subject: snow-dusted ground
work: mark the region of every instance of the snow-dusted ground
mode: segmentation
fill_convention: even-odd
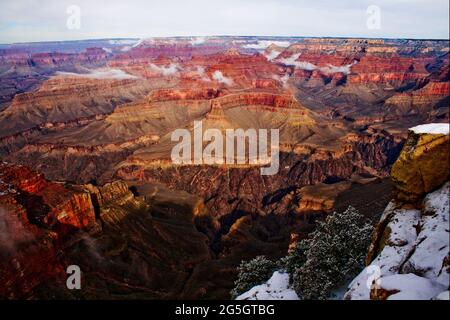
[[[421,211],[413,209],[397,208],[395,203],[391,202],[386,209],[380,222],[387,221],[387,227],[391,231],[383,249],[374,261],[367,267],[350,283],[348,292],[344,295],[346,299],[369,299],[371,284],[377,284],[381,289],[395,293],[390,295],[387,299],[441,299],[448,298],[449,276],[449,267],[445,265],[444,261],[449,254],[449,191],[450,183],[446,183],[442,188],[427,195],[423,202],[423,207]]]
[[[265,283],[261,285],[254,287],[248,291],[237,297],[236,300],[300,300],[296,293],[293,289],[289,287],[289,274],[276,271],[270,279]]]
[[[433,123],[429,124],[419,125],[417,126],[409,129],[412,131],[416,133],[417,134],[445,134],[449,135],[449,123]]]

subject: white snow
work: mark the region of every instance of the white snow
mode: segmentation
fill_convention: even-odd
[[[450,300],[450,291],[446,290],[448,291],[444,291],[439,294],[435,297],[434,296],[433,300]]]
[[[399,290],[401,292],[391,295],[389,299],[431,299],[446,289],[450,281],[447,267],[443,267],[443,261],[449,253],[450,240],[449,235],[449,191],[450,183],[448,182],[438,190],[428,194],[423,201],[422,210],[396,208],[396,203],[392,202],[387,206],[380,221],[381,224],[389,218],[388,227],[391,231],[383,249],[370,265],[363,270],[352,282],[344,298],[349,299],[369,299],[372,280],[377,280],[376,282],[383,290]],[[374,271],[378,270],[378,274],[374,277]]]
[[[380,221],[381,222],[389,217],[392,212],[395,216],[394,220],[388,225],[391,231],[386,245],[378,256],[374,260],[371,265],[365,268],[349,285],[349,290],[346,294],[345,298],[350,298],[354,300],[368,300],[370,297],[371,282],[369,278],[376,278],[397,273],[399,267],[403,262],[414,245],[416,238],[416,231],[414,227],[421,212],[416,210],[395,209],[395,205],[392,201],[386,208]],[[375,271],[378,270],[379,274]]]
[[[425,133],[432,134],[443,134],[448,135],[449,133],[449,123],[429,123],[431,124],[427,124],[419,125],[415,127],[408,129],[410,130],[417,134],[427,134]]]
[[[245,293],[237,297],[236,300],[299,300],[299,298],[294,290],[289,287],[289,274],[276,271],[270,279],[264,284],[254,287]]]
[[[412,272],[419,273],[430,279],[434,279],[444,285],[448,285],[450,280],[448,272],[442,269],[442,263],[449,252],[450,248],[449,217],[449,191],[450,183],[446,183],[442,188],[427,195],[424,200],[423,205],[423,215],[420,224],[420,232],[418,235],[414,252],[406,263],[404,267],[408,272]]]
[[[428,300],[433,298],[446,289],[446,287],[431,280],[410,273],[408,274],[397,274],[380,278],[381,285],[384,290],[390,291],[394,290],[399,292],[393,294],[388,297],[388,300]]]

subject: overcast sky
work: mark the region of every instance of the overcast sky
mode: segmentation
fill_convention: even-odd
[[[417,38],[430,38],[449,39],[449,0],[314,0],[310,1],[294,0],[193,0],[130,0],[126,1],[106,0],[0,0],[0,43],[39,41],[129,37],[143,38],[157,36],[171,36],[246,35],[291,36],[319,36]],[[69,15],[66,11],[70,5],[77,5],[81,10],[81,29],[68,29],[67,22]],[[380,28],[368,28],[366,19],[377,18],[366,10],[375,4],[380,10]]]

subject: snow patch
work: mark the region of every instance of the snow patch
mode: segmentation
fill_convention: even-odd
[[[449,123],[430,123],[432,124],[427,124],[419,125],[409,129],[410,130],[417,134],[441,134],[448,135],[449,133]]]
[[[400,291],[389,296],[387,300],[430,300],[442,292],[446,287],[428,279],[410,273],[408,274],[397,274],[381,278],[383,289],[389,291]]]
[[[388,299],[430,299],[436,297],[448,288],[449,280],[448,266],[443,263],[448,255],[450,247],[449,228],[449,192],[450,184],[448,181],[443,187],[427,195],[424,199],[421,211],[413,209],[396,209],[396,203],[392,202],[387,206],[381,218],[380,223],[388,222],[386,230],[390,230],[389,236],[382,251],[369,266],[364,269],[352,282],[344,298],[356,300],[361,299],[370,299],[370,289],[374,279],[383,290],[400,292],[391,295]],[[378,274],[374,277],[374,269],[379,270]]]
[[[450,300],[450,291],[447,290],[447,291],[442,292],[432,299],[435,300]]]
[[[289,274],[276,271],[270,279],[264,284],[254,287],[245,293],[237,297],[236,300],[299,300],[299,298],[294,290],[290,288],[289,283]]]

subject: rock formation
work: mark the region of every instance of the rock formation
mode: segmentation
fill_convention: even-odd
[[[450,280],[449,255],[449,195],[448,168],[448,124],[418,126],[412,129],[404,148],[392,170],[392,178],[397,189],[397,196],[386,208],[376,228],[366,261],[368,266],[350,283],[345,299],[372,299],[376,300],[395,299],[406,300],[449,299]],[[440,145],[440,138],[444,141]]]

